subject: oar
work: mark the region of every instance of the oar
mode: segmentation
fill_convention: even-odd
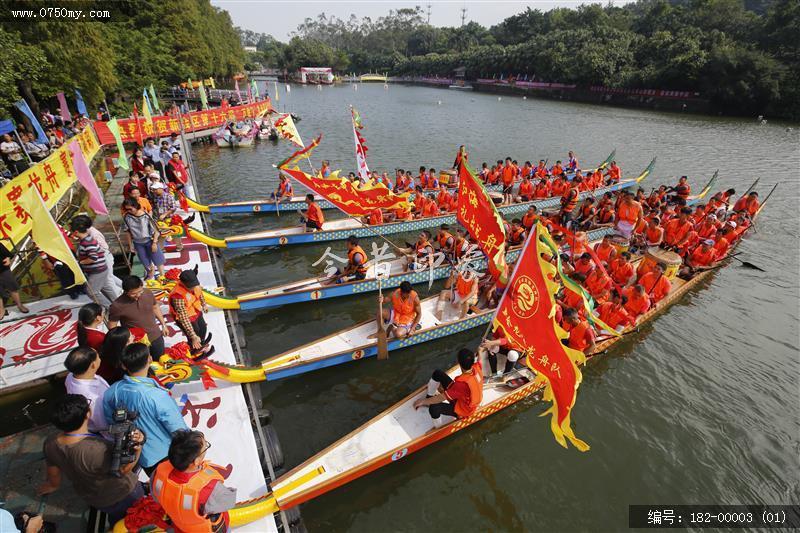
[[[377,360],[386,360],[389,358],[388,349],[387,332],[383,320],[382,291],[382,277],[378,277],[379,303],[378,307],[377,320]]]
[[[287,288],[281,292],[290,292],[298,290],[318,283],[321,284],[332,279],[336,278],[339,274],[338,273],[330,276],[327,276],[323,278],[318,278],[313,281],[305,283],[300,285]]]
[[[275,196],[275,204],[277,216],[280,217],[279,201],[279,197],[277,193]]]
[[[766,270],[750,262],[742,260],[735,256],[738,254],[735,254],[728,257],[735,259],[740,262],[742,267],[758,270],[763,272],[767,272]]]

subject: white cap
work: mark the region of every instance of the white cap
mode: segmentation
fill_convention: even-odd
[[[709,246],[713,246],[714,244],[714,240],[710,239],[706,239],[705,241],[704,239],[704,244],[705,244]]]
[[[153,190],[160,189],[164,189],[166,188],[164,184],[160,182],[155,182],[150,185],[150,189]]]
[[[729,226],[733,227],[731,228],[736,228],[737,226],[736,222],[732,220],[728,220],[726,224]]]
[[[717,220],[717,216],[714,214],[709,214],[707,218],[710,220]]]

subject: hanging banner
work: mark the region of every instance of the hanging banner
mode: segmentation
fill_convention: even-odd
[[[28,104],[25,100],[19,100],[14,104],[31,122],[37,134],[37,142],[49,144],[49,140],[44,131],[38,119],[34,115]]]
[[[79,114],[85,117],[88,117],[88,112],[84,101],[82,95],[76,87],[75,91],[76,95],[76,106]]]
[[[213,108],[201,111],[197,111],[182,115],[184,131],[189,132],[217,129],[227,121],[239,121],[249,118],[254,118],[264,112],[273,111],[269,98],[255,103],[228,107],[225,111],[221,108]],[[160,137],[169,136],[172,132],[180,134],[181,128],[178,116],[170,115],[152,116],[152,127],[142,118],[138,119],[145,137],[151,136]],[[122,142],[128,143],[137,142],[136,130],[137,130],[135,119],[118,119],[118,123]],[[116,144],[115,138],[104,121],[93,122],[99,140],[102,145]]]
[[[370,174],[366,159],[366,153],[368,149],[362,136],[359,131],[364,128],[359,114],[357,110],[351,106],[351,111],[353,131],[355,144],[355,153],[358,173],[361,179],[365,182],[369,180]]]
[[[31,187],[36,186],[49,211],[58,202],[76,181],[76,176],[68,144],[64,145],[43,161],[30,168],[12,180],[0,189],[0,240],[9,249],[10,247],[9,239],[14,245],[21,241],[31,229],[31,215],[17,203],[24,191]],[[72,139],[77,142],[86,161],[90,161],[99,151],[100,145],[91,128],[87,127]]]
[[[62,91],[56,94],[59,103],[59,107],[60,115],[62,119],[65,123],[71,121],[71,115],[67,105],[65,95]]]

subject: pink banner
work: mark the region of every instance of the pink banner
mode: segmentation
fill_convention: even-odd
[[[68,108],[64,93],[62,92],[57,93],[57,98],[59,103],[60,109],[60,114],[62,118],[65,122],[72,120],[71,115]]]
[[[80,148],[76,140],[69,144],[69,149],[72,154],[73,163],[77,179],[89,194],[88,206],[98,214],[108,215],[108,211],[101,193]]]

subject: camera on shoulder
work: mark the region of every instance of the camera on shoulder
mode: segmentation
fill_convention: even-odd
[[[122,466],[133,462],[137,460],[136,447],[144,444],[146,437],[142,432],[144,438],[141,442],[137,442],[134,438],[134,432],[138,430],[135,424],[138,414],[136,411],[129,411],[124,408],[118,408],[113,411],[112,417],[113,423],[109,426],[108,432],[113,439],[113,445],[111,465],[111,473],[119,478],[122,475],[120,470]]]

